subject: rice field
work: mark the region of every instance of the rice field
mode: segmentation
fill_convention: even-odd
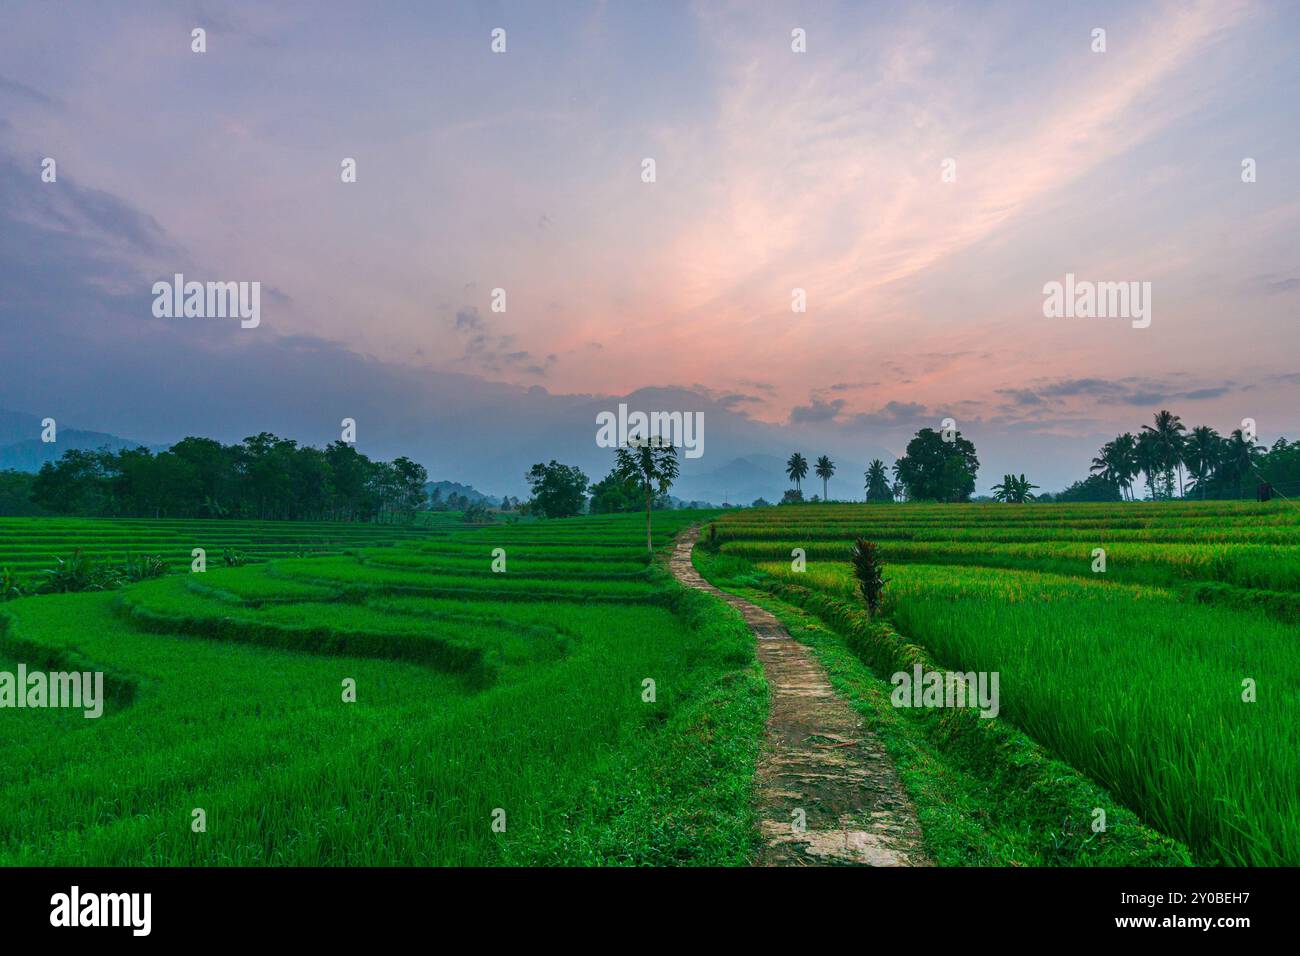
[[[77,551],[97,562],[117,562],[131,555],[158,555],[175,570],[189,570],[194,548],[203,548],[214,566],[228,550],[251,563],[301,555],[341,554],[354,549],[424,539],[432,526],[451,526],[457,517],[449,512],[423,515],[427,524],[420,526],[366,523],[259,521],[184,519],[7,518],[0,518],[0,569],[8,568],[21,580],[37,580],[40,572]]]
[[[859,505],[787,506],[728,514],[711,523],[710,547],[774,596],[817,608],[837,626],[866,617],[848,559],[852,540],[859,535],[879,544],[888,568],[883,619],[903,640],[923,647],[944,669],[1000,673],[1000,716],[1109,790],[1149,824],[1187,844],[1201,864],[1300,865],[1300,657],[1296,647],[1300,600],[1300,508],[1286,503],[1179,503],[1062,505]],[[799,568],[793,549],[803,549],[807,567]]]
[[[0,711],[0,865],[269,865],[732,864],[746,861],[755,837],[749,789],[766,703],[747,630],[707,598],[684,591],[645,553],[644,518],[620,516],[477,528],[226,527],[222,524],[70,522],[33,531],[42,547],[65,553],[73,542],[95,553],[164,546],[185,554],[177,572],[108,592],[33,596],[0,604],[0,664],[102,670],[114,694],[102,718],[55,710]],[[260,564],[190,573],[189,549],[201,545],[263,549]],[[0,548],[0,566],[36,550],[10,521]],[[657,549],[697,515],[668,511],[654,519]],[[298,558],[313,542],[325,556]]]
[[[987,865],[1178,864],[1294,865],[1300,861],[1300,666],[1294,647],[1300,614],[1300,509],[1284,503],[1113,505],[811,505],[719,512],[655,512],[653,556],[645,553],[643,517],[630,514],[468,527],[445,515],[421,527],[24,519],[0,522],[0,565],[38,576],[43,562],[76,549],[106,562],[142,552],[168,555],[168,573],[106,592],[34,595],[0,603],[0,668],[102,671],[108,701],[99,720],[64,710],[0,710],[0,865],[745,865],[757,844],[753,781],[769,701],[749,630],[715,599],[677,586],[662,565],[670,541],[690,523],[705,523],[696,565],[788,609],[798,639],[839,643],[833,676],[882,735],[912,733],[871,713],[888,706],[888,676],[916,650],[940,668],[1000,674],[1000,715],[970,732],[942,719],[928,728],[919,763],[895,752],[937,859]],[[880,617],[868,619],[847,557],[857,535],[881,545],[888,581]],[[1090,845],[1090,808],[1114,802],[1112,837]],[[248,556],[248,566],[223,566],[222,548]],[[192,548],[208,549],[208,569],[191,571]]]

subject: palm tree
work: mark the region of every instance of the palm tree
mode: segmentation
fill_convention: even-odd
[[[815,474],[823,480],[824,485],[823,502],[829,501],[828,492],[828,480],[834,474],[836,465],[826,455],[822,455],[817,460],[815,467]]]
[[[1113,447],[1112,454],[1117,477],[1123,489],[1127,491],[1129,500],[1133,500],[1132,484],[1134,479],[1139,474],[1140,468],[1137,456],[1137,440],[1133,434],[1127,432],[1118,436],[1111,443]]]
[[[1158,496],[1154,478],[1160,469],[1160,457],[1153,432],[1144,430],[1137,438],[1134,454],[1134,459],[1138,470],[1144,477],[1149,491],[1153,500]]]
[[[1185,427],[1178,416],[1166,410],[1162,410],[1154,415],[1155,426],[1143,426],[1143,431],[1152,435],[1158,469],[1167,473],[1177,470],[1180,498],[1183,494],[1182,470],[1184,437]]]
[[[1220,466],[1220,472],[1224,477],[1234,481],[1239,495],[1243,478],[1252,470],[1256,468],[1256,460],[1264,454],[1265,450],[1263,446],[1246,440],[1241,429],[1234,429],[1224,444]]]
[[[1104,480],[1122,487],[1123,482],[1119,464],[1116,457],[1115,441],[1111,441],[1104,444],[1091,462],[1090,472],[1098,475]]]
[[[787,462],[786,468],[786,472],[789,479],[795,482],[796,490],[801,490],[800,482],[808,474],[808,464],[806,460],[800,453],[796,452],[791,455]]]
[[[867,502],[892,501],[894,496],[890,485],[886,467],[881,459],[875,459],[869,464],[869,468],[864,474],[866,485],[865,493]]]
[[[637,442],[629,448],[617,449],[614,472],[622,483],[638,485],[644,493],[646,516],[647,550],[652,553],[651,514],[653,498],[657,494],[665,494],[679,475],[679,467],[676,448],[656,435],[650,440]]]
[[[1025,503],[1035,500],[1036,496],[1032,494],[1031,490],[1040,487],[1030,483],[1023,473],[1017,477],[1011,474],[1004,475],[1003,482],[993,487],[995,500],[1010,503]]]
[[[1204,498],[1204,485],[1208,475],[1218,468],[1222,452],[1223,438],[1210,426],[1196,426],[1186,440],[1184,448],[1184,461],[1196,480],[1194,487]]]

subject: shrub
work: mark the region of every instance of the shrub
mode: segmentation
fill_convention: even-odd
[[[160,577],[168,573],[166,564],[160,555],[145,555],[135,556],[128,554],[125,558],[121,572],[121,576],[125,582],[135,582]]]
[[[84,556],[82,550],[78,549],[66,560],[56,557],[57,566],[40,571],[46,578],[39,590],[46,593],[64,593],[105,590],[119,586],[122,582],[120,575],[112,569],[99,567],[90,559]]]
[[[9,567],[0,568],[0,601],[5,601],[25,596],[26,591],[18,577]]]
[[[852,563],[855,576],[869,612],[873,616],[879,611],[886,581],[883,577],[883,563],[878,545],[859,537],[855,541],[852,551]]]
[[[223,549],[222,560],[223,565],[227,567],[243,567],[247,562],[247,557],[241,552],[229,549]]]

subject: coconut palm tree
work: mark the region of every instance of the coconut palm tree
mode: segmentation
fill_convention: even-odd
[[[1157,467],[1164,473],[1177,471],[1180,498],[1183,494],[1183,482],[1182,477],[1184,434],[1186,429],[1179,416],[1163,409],[1154,415],[1155,426],[1143,426],[1143,431],[1153,436]]]
[[[1111,441],[1104,444],[1096,456],[1091,460],[1090,473],[1097,474],[1104,480],[1123,488],[1123,477],[1120,464],[1117,460],[1115,442]]]
[[[1114,465],[1117,477],[1123,489],[1127,492],[1129,500],[1133,500],[1133,494],[1132,485],[1140,470],[1137,454],[1137,440],[1133,434],[1125,432],[1112,441]]]
[[[828,480],[834,474],[836,466],[828,456],[822,455],[817,459],[814,471],[816,475],[822,479],[824,486],[823,501],[828,503]]]
[[[881,459],[875,459],[869,465],[869,469],[863,474],[866,483],[865,494],[867,502],[877,502],[892,501],[894,496],[891,488],[886,467]]]
[[[791,455],[786,464],[786,473],[790,480],[794,482],[797,490],[801,491],[801,480],[808,474],[808,464],[806,460],[800,453],[796,452]]]
[[[1241,429],[1234,429],[1223,445],[1219,474],[1234,482],[1239,495],[1241,490],[1242,481],[1256,466],[1256,462],[1265,452],[1264,447],[1246,439]]]
[[[1194,488],[1204,497],[1204,485],[1208,475],[1217,470],[1222,454],[1223,438],[1210,426],[1196,426],[1187,438],[1184,447],[1184,461],[1195,480]]]
[[[1144,477],[1150,496],[1154,499],[1158,497],[1155,477],[1160,471],[1161,461],[1153,431],[1143,431],[1137,438],[1134,453],[1135,462],[1137,469]]]

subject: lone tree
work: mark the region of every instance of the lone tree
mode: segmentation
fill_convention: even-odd
[[[885,464],[879,459],[875,459],[870,464],[868,469],[864,474],[865,484],[866,502],[892,502],[894,497]]]
[[[835,469],[835,465],[828,456],[822,455],[817,460],[815,468],[815,474],[823,480],[824,489],[823,498],[824,502],[829,501],[828,492],[828,479],[833,476]]]
[[[581,512],[585,503],[589,479],[578,467],[561,464],[552,459],[548,465],[535,464],[525,476],[532,489],[533,495],[529,503],[531,513],[553,518],[575,516]]]
[[[649,439],[630,443],[628,448],[617,449],[615,466],[613,472],[622,482],[635,484],[643,494],[646,514],[647,551],[653,553],[651,522],[651,512],[655,496],[666,494],[678,476],[679,468],[676,448],[657,435]]]
[[[808,474],[808,463],[801,453],[796,452],[791,455],[786,464],[786,473],[790,480],[794,482],[797,490],[801,492],[801,480]]]
[[[975,488],[975,479],[979,466],[975,446],[955,431],[949,441],[931,428],[922,428],[909,443],[904,456],[896,461],[894,468],[895,477],[904,486],[908,500],[919,501],[960,502],[968,501]]]

